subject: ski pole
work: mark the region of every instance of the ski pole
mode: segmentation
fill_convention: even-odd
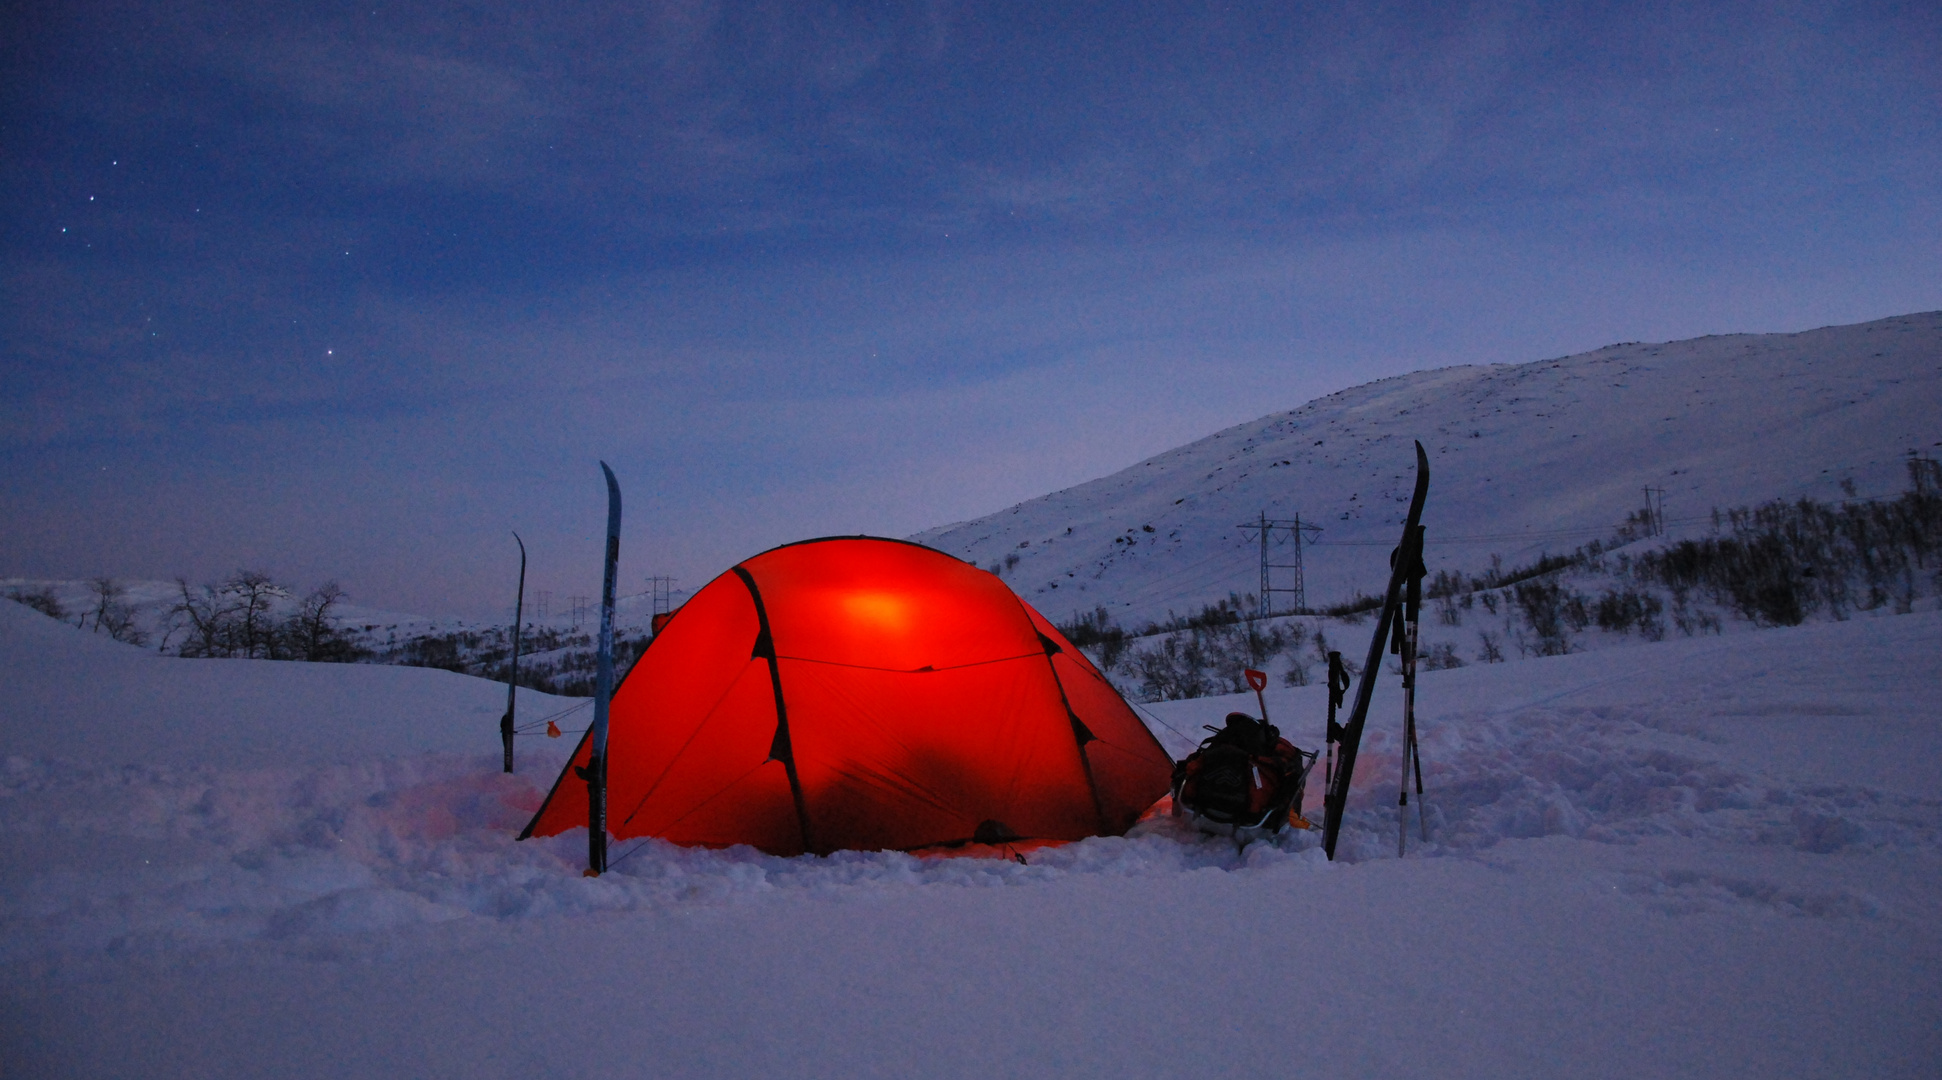
[[[1426,808],[1423,795],[1424,791],[1422,778],[1420,749],[1417,742],[1414,724],[1412,720],[1410,736],[1411,757],[1414,767],[1420,835],[1426,844],[1429,839],[1426,816]]]
[[[1409,701],[1408,732],[1410,755],[1414,773],[1420,836],[1425,843],[1429,841],[1415,709],[1415,687],[1420,647],[1420,615],[1422,592],[1422,582],[1428,571],[1424,559],[1426,541],[1426,527],[1418,524],[1414,547],[1415,562],[1408,592],[1410,635],[1410,652],[1409,667],[1411,686]]]
[[[1411,626],[1402,646],[1404,732],[1402,741],[1403,753],[1400,772],[1398,854],[1399,858],[1405,854],[1409,800],[1408,784],[1414,748],[1413,701],[1414,694],[1413,647],[1414,627]]]
[[[1335,746],[1341,737],[1342,731],[1337,719],[1337,711],[1342,704],[1350,682],[1339,651],[1331,651],[1327,653],[1328,665],[1328,713],[1325,739],[1327,754],[1325,765],[1325,791],[1332,780],[1335,762]]]
[[[1403,606],[1391,650],[1399,654],[1403,685],[1403,751],[1399,780],[1399,813],[1398,854],[1400,859],[1406,852],[1409,782],[1416,749],[1414,707],[1415,683],[1421,592],[1421,547],[1424,528],[1418,525],[1406,533],[1403,544],[1396,552],[1397,568],[1406,574]]]

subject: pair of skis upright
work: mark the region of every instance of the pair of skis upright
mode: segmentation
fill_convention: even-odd
[[[1338,725],[1334,716],[1350,681],[1337,653],[1330,655],[1328,739],[1331,759],[1324,805],[1324,849],[1333,860],[1345,809],[1354,766],[1384,648],[1399,655],[1404,685],[1404,750],[1399,841],[1399,855],[1406,843],[1409,783],[1414,772],[1419,823],[1426,841],[1428,833],[1421,798],[1423,791],[1415,728],[1414,694],[1423,561],[1423,527],[1419,524],[1430,481],[1427,456],[1420,442],[1415,443],[1417,466],[1415,484],[1400,544],[1392,556],[1392,572],[1347,722]]]
[[[609,707],[614,687],[614,622],[621,513],[621,499],[618,482],[604,460],[600,463],[607,486],[608,508],[593,720],[590,731],[591,752],[588,764],[575,770],[588,787],[589,809],[589,854],[586,876],[597,876],[607,869],[607,814],[606,795]],[[514,715],[526,557],[523,540],[519,540],[521,563],[513,639],[513,656],[508,688],[508,705],[500,726],[504,756],[504,772],[511,773],[514,767]]]

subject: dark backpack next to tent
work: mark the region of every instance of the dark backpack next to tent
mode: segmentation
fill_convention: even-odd
[[[1227,715],[1225,725],[1203,741],[1198,749],[1174,767],[1172,789],[1175,812],[1192,816],[1198,826],[1214,832],[1269,834],[1277,832],[1289,822],[1291,812],[1298,814],[1307,776],[1317,755],[1294,748],[1271,724],[1237,711]]]

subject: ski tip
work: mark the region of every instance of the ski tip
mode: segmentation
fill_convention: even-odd
[[[621,503],[620,491],[615,474],[603,459],[599,463],[603,472],[608,492],[609,536],[614,536],[619,526]]]

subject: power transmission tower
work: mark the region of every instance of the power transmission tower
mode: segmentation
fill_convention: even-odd
[[[1298,513],[1291,519],[1268,519],[1263,511],[1256,522],[1239,524],[1238,528],[1257,532],[1259,543],[1259,590],[1257,596],[1257,618],[1265,618],[1273,613],[1271,598],[1275,592],[1290,594],[1292,598],[1292,611],[1306,611],[1305,587],[1302,549],[1305,542],[1313,542],[1312,537],[1322,531],[1320,526],[1302,523]],[[1280,545],[1272,543],[1276,532],[1284,529],[1293,541],[1291,562],[1276,563],[1271,561],[1271,546],[1278,550]],[[1292,586],[1274,587],[1272,573],[1276,570],[1291,571]]]
[[[1931,497],[1942,492],[1942,463],[1919,452],[1911,450],[1908,455],[1907,466],[1912,488],[1917,495]]]
[[[589,597],[581,594],[568,597],[571,608],[573,629],[578,630],[585,618]]]
[[[552,595],[551,590],[538,590],[537,595],[538,601],[537,605],[539,618],[542,622],[548,617]]]
[[[652,595],[651,615],[663,615],[671,612],[671,599],[676,578],[672,576],[656,575],[648,578]]]
[[[1666,493],[1665,489],[1648,486],[1643,489],[1645,494],[1648,535],[1656,536],[1665,534],[1664,498]]]
[[[655,575],[648,578],[652,595],[651,612],[649,627],[651,636],[657,636],[670,616],[672,608],[672,596],[674,592],[674,583],[677,579],[671,576]]]

